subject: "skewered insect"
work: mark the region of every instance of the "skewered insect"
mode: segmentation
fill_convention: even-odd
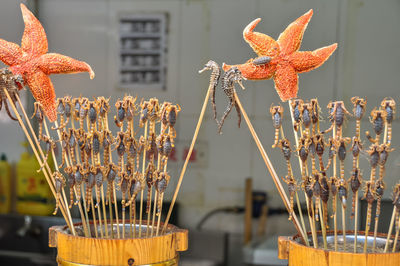
[[[302,103],[299,108],[300,114],[301,112],[302,122],[303,124],[306,129],[306,133],[309,134],[309,129],[312,122],[311,113],[312,115],[312,107],[311,103]]]
[[[315,98],[310,100],[310,103],[312,107],[311,113],[311,117],[313,126],[312,134],[314,134],[317,132],[319,132],[319,117],[320,109],[317,98]]]
[[[213,109],[213,115],[215,122],[216,120],[217,125],[219,125],[219,123],[217,119],[217,114],[215,100],[215,93],[219,80],[221,72],[220,69],[219,65],[215,62],[211,60],[206,63],[203,69],[198,72],[201,73],[207,70],[211,70],[210,81],[209,85],[211,89],[210,94],[211,92],[211,102]]]
[[[351,147],[353,158],[353,172],[357,165],[357,161],[359,157],[359,154],[362,149],[362,145],[360,139],[359,141],[358,137],[354,136],[352,139],[352,147]]]
[[[337,180],[337,188],[340,201],[341,199],[342,205],[345,209],[347,205],[347,189],[348,185],[346,180],[343,178],[341,178]]]
[[[350,138],[342,138],[338,140],[338,145],[337,143],[338,149],[338,153],[337,151],[339,162],[340,160],[340,178],[343,179],[344,179],[344,161],[346,157],[347,152],[346,149],[346,143],[348,143],[350,142]]]
[[[100,152],[100,145],[101,147],[100,139],[99,135],[97,131],[94,131],[91,138],[91,144],[93,152],[93,156],[94,164],[97,165],[101,163],[98,160],[98,155]]]
[[[379,162],[380,156],[379,152],[380,150],[378,145],[374,144],[372,145],[371,145],[369,150],[366,152],[369,154],[370,158],[371,174],[371,178],[369,179],[373,182],[375,181],[376,173],[376,168]]]
[[[351,98],[351,102],[352,102],[354,106],[353,111],[354,116],[356,119],[356,133],[355,137],[359,139],[360,135],[361,120],[364,115],[367,102],[367,100],[356,96]]]
[[[352,172],[352,174],[349,181],[350,182],[350,186],[353,193],[352,202],[352,208],[351,215],[351,219],[354,218],[355,212],[355,204],[357,199],[356,197],[356,193],[359,189],[362,183],[362,177],[360,169],[356,167]]]
[[[149,199],[150,199],[151,191],[153,184],[154,186],[155,178],[154,180],[155,175],[154,170],[155,172],[155,168],[153,164],[153,163],[150,162],[147,167],[146,171],[145,172],[145,178],[147,186],[147,196],[146,209],[146,213],[148,214],[150,210],[150,205],[151,203]]]
[[[168,123],[169,130],[168,134],[173,138],[177,137],[176,136],[176,132],[174,128],[176,121],[177,116],[178,114],[181,110],[181,108],[179,104],[173,105],[174,104],[169,104],[163,111],[166,113],[161,115],[162,116],[166,116],[167,120],[167,125]],[[161,134],[165,134],[165,132],[161,132],[163,133]],[[165,131],[166,128],[164,128],[164,131]]]
[[[121,175],[121,181],[119,185],[122,195],[122,199],[121,204],[124,209],[127,205],[126,204],[126,195],[128,191],[129,181],[128,174],[127,176],[126,172],[122,172]]]
[[[293,176],[289,176],[289,175],[284,178],[282,176],[282,180],[288,185],[288,189],[290,200],[290,205],[289,218],[287,219],[291,220],[292,219],[292,215],[294,212],[294,197],[297,190],[297,183]]]
[[[98,114],[98,107],[96,102],[94,101],[90,101],[89,104],[88,115],[90,126],[90,134],[93,134],[95,125],[96,125]]]
[[[345,118],[346,115],[351,115],[347,110],[344,105],[343,101],[334,101],[336,102],[331,102],[326,106],[329,110],[329,119],[332,123],[332,126],[328,129],[322,132],[323,134],[328,132],[332,130],[335,125],[339,136],[342,136],[342,128]]]
[[[86,98],[81,98],[79,102],[79,108],[80,106],[79,113],[79,118],[80,128],[83,129],[84,124],[84,120],[86,119],[89,107],[88,106],[88,99]]]
[[[139,122],[139,126],[142,127],[144,126],[147,121],[149,116],[149,112],[150,104],[148,101],[143,101],[143,98],[140,104],[141,109]]]
[[[302,162],[302,177],[304,178],[306,175],[306,163],[308,156],[309,151],[308,149],[309,143],[309,139],[303,136],[299,141],[299,145],[297,151],[300,158]]]
[[[323,221],[327,228],[329,228],[328,223],[328,208],[327,208],[329,197],[329,186],[328,182],[329,182],[326,176],[325,172],[322,172],[322,176],[320,180],[321,187],[321,191],[320,195],[323,205]]]
[[[375,192],[374,183],[371,181],[367,181],[365,186],[364,189],[364,195],[362,199],[366,199],[367,203],[368,203],[367,214],[367,225],[370,226],[372,210],[372,205],[375,199]]]
[[[56,206],[54,211],[53,214],[54,215],[56,214],[59,208],[61,197],[61,192],[65,185],[65,179],[61,173],[57,171],[55,171],[53,175],[54,179],[54,186],[56,194]]]
[[[394,119],[395,112],[396,108],[396,104],[394,100],[392,98],[388,97],[381,102],[381,104],[382,108],[386,111],[386,115],[387,131],[387,143],[391,144],[392,132],[392,122]]]
[[[115,106],[117,110],[117,115],[114,116],[114,121],[117,127],[121,128],[123,126],[123,122],[125,118],[125,114],[126,115],[123,103],[123,101],[119,100],[115,103]]]
[[[375,184],[375,194],[377,199],[376,212],[375,216],[377,219],[380,215],[381,211],[381,202],[386,186],[383,180],[377,180],[377,182]]]
[[[103,164],[106,165],[110,162],[110,158],[111,146],[112,145],[114,144],[114,139],[110,131],[108,130],[104,130],[102,134],[101,141],[103,144]]]
[[[315,150],[317,155],[319,159],[319,163],[320,171],[324,172],[325,171],[323,161],[323,155],[325,147],[325,143],[323,137],[323,135],[319,134],[315,135],[314,134],[313,141],[315,146]]]
[[[70,195],[70,201],[69,208],[71,208],[73,204],[74,194],[73,187],[74,189],[75,181],[75,176],[73,171],[73,167],[71,166],[63,168],[65,173],[66,173],[68,178],[67,177],[67,182],[69,187]]]
[[[167,108],[172,104],[169,102],[163,102],[163,103],[160,109],[160,113],[161,127],[161,132],[165,132],[168,126],[168,121]],[[160,135],[162,135],[161,133]]]
[[[157,191],[158,194],[156,195],[158,196],[157,203],[157,211],[156,215],[158,216],[161,215],[161,200],[163,196],[163,194],[166,189],[170,179],[170,177],[167,172],[163,172],[161,173],[160,173],[158,178],[155,182],[155,187]]]
[[[300,107],[303,103],[303,100],[301,99],[296,99],[291,102],[291,103],[293,115],[294,123],[293,123],[295,131],[298,131],[299,127],[298,127],[301,121],[301,116]]]
[[[338,180],[337,177],[333,176],[330,179],[330,190],[333,198],[332,203],[332,210],[333,214],[330,216],[333,217],[335,215],[336,211],[336,206],[337,200],[336,200],[338,188],[337,189],[337,184]]]
[[[329,148],[328,149],[328,162],[325,170],[328,170],[332,163],[333,158],[336,154],[337,149],[336,144],[336,142],[331,136],[328,141]]]
[[[83,181],[83,177],[86,173],[86,172],[80,164],[75,165],[77,166],[73,166],[73,170],[75,182],[76,194],[76,198],[75,205],[76,205],[80,202],[81,196],[81,185]]]
[[[292,151],[290,146],[290,142],[287,138],[281,140],[279,146],[281,149],[283,155],[286,161],[288,171],[288,175],[289,177],[293,175],[292,172],[292,170],[290,162],[291,153]]]
[[[284,110],[282,106],[278,105],[279,106],[275,106],[271,105],[270,110],[269,110],[272,116],[273,125],[275,129],[275,134],[274,143],[271,148],[275,148],[277,146],[279,139],[279,132],[281,128],[282,125],[283,115]]]
[[[87,206],[91,206],[90,205],[93,201],[92,192],[96,182],[95,177],[96,172],[95,171],[95,167],[91,166],[89,171],[86,174],[85,183],[86,181],[86,198]]]
[[[68,146],[71,159],[73,164],[76,164],[75,148],[77,144],[77,142],[75,134],[75,130],[71,128],[69,128],[68,133]]]
[[[321,192],[322,188],[320,182],[320,177],[319,173],[316,172],[313,174],[313,178],[310,185],[313,192],[313,196],[315,197],[315,217],[316,221],[319,221],[319,209]]]
[[[107,197],[106,204],[108,204],[108,199],[112,199],[112,203],[114,203],[114,199],[111,195],[113,187],[113,183],[116,177],[118,171],[118,167],[114,164],[111,162],[110,162],[107,167],[105,173],[106,178],[107,182],[107,193],[106,191]]]
[[[104,168],[100,166],[97,166],[94,171],[95,171],[95,183],[96,199],[96,203],[95,207],[97,208],[99,206],[100,202],[100,190],[102,186],[104,179]]]
[[[371,112],[370,121],[372,123],[374,131],[376,135],[376,137],[375,139],[371,137],[369,131],[366,131],[366,135],[368,139],[371,143],[379,143],[381,132],[382,134],[384,127],[385,122],[386,124],[386,111],[374,108]]]
[[[242,75],[240,71],[237,67],[233,67],[227,71],[224,75],[222,79],[222,83],[221,85],[224,92],[228,98],[229,103],[219,123],[218,132],[219,133],[221,134],[222,129],[224,122],[226,118],[229,114],[234,106],[235,106],[237,112],[238,120],[238,126],[240,129],[241,117],[240,109],[236,101],[234,96],[235,92],[234,83],[238,83],[243,87],[241,83],[245,79]]]
[[[135,203],[136,197],[140,191],[141,192],[144,189],[145,185],[145,181],[141,173],[139,172],[135,172],[134,177],[131,181],[129,185],[129,195],[130,199],[129,200],[125,205],[126,206],[131,205],[133,209],[135,207]],[[134,209],[132,211],[134,214]]]

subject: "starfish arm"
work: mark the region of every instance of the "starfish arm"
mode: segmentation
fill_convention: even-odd
[[[275,88],[281,100],[284,102],[290,99],[296,98],[297,97],[298,87],[298,76],[295,70],[290,64],[285,62],[277,65],[275,74],[273,78],[274,78]]]
[[[329,46],[323,47],[313,51],[304,51],[296,52],[290,55],[289,58],[290,63],[298,73],[310,71],[322,65],[331,55],[337,48],[337,44],[336,43]]]
[[[0,60],[5,64],[9,66],[15,65],[20,63],[23,55],[23,51],[22,50],[17,44],[0,39]]]
[[[228,65],[224,63],[223,63],[222,67],[225,72],[227,71],[234,66],[238,68],[246,79],[253,80],[266,80],[272,78],[273,75],[275,71],[275,65],[268,66],[266,65],[260,66],[256,66],[249,61],[245,63],[237,65]]]
[[[44,111],[50,122],[54,122],[57,118],[56,109],[56,96],[53,85],[50,79],[46,74],[39,70],[34,72],[31,72],[25,75],[25,81],[28,85],[36,101],[40,102],[43,106]]]
[[[25,5],[21,3],[21,9],[25,25],[25,29],[23,35],[21,43],[21,48],[28,54],[30,58],[33,58],[41,55],[47,53],[48,49],[48,44],[46,34],[41,24],[37,18],[29,11]]]
[[[90,78],[93,79],[95,74],[89,64],[85,62],[77,60],[67,56],[55,53],[50,53],[42,55],[38,59],[38,66],[44,73],[48,75],[53,74],[67,74],[83,72],[87,72],[90,74]]]
[[[279,46],[277,42],[272,38],[268,35],[257,32],[253,32],[253,31],[256,26],[261,20],[262,19],[258,18],[254,20],[247,26],[246,27],[243,32],[243,37],[244,39],[250,46],[258,56],[268,56],[272,57],[276,56],[279,52]]]
[[[313,14],[313,10],[311,9],[306,13],[297,19],[288,26],[280,35],[277,41],[280,47],[282,54],[291,54],[299,49],[302,41],[303,35],[311,18]]]

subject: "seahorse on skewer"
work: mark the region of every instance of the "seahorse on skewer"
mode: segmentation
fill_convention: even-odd
[[[199,70],[199,74],[207,70],[211,70],[210,81],[211,92],[210,90],[211,98],[211,102],[213,109],[213,115],[215,122],[216,120],[217,125],[219,125],[219,123],[217,119],[217,113],[215,101],[215,93],[219,80],[221,72],[219,65],[215,62],[211,60],[207,62],[202,70]]]

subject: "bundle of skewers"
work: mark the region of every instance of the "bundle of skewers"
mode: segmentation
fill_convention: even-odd
[[[351,251],[349,246],[353,245],[352,252],[387,252],[389,247],[392,225],[389,226],[388,236],[385,247],[377,248],[376,243],[381,208],[381,201],[385,191],[385,167],[389,154],[393,151],[391,147],[392,133],[392,123],[395,112],[395,103],[393,99],[387,97],[381,102],[381,106],[372,110],[370,114],[370,119],[375,135],[374,139],[368,131],[364,134],[370,144],[368,148],[361,140],[361,122],[366,110],[366,100],[358,97],[352,97],[351,101],[353,105],[353,113],[349,112],[342,101],[329,102],[328,107],[328,121],[331,125],[326,130],[321,130],[320,123],[320,109],[317,99],[312,99],[308,101],[297,99],[290,101],[289,106],[292,119],[295,144],[293,149],[282,128],[283,106],[271,106],[270,111],[275,131],[275,135],[273,147],[280,147],[287,164],[287,174],[283,181],[287,183],[290,200],[289,219],[291,219],[295,211],[294,202],[296,201],[303,230],[307,232],[297,190],[303,190],[305,199],[307,212],[312,239],[312,243],[315,248],[319,245],[317,238],[317,223],[320,223],[324,249]],[[362,199],[366,200],[367,204],[366,226],[364,231],[365,239],[362,243],[357,241],[358,219],[359,213],[358,200],[360,187],[364,190]],[[354,243],[346,244],[346,209],[348,205],[348,192],[351,188],[352,194],[350,219],[354,220]],[[397,209],[399,188],[397,184],[393,191],[394,219],[396,226],[396,235],[393,241],[392,251],[396,251],[396,245],[398,240],[399,218]],[[343,136],[343,127],[346,116],[353,116],[356,122],[355,134],[352,138]],[[367,156],[370,164],[370,180],[362,180],[362,171],[359,166],[360,156],[363,152]],[[301,177],[294,177],[290,159],[292,153],[298,154]],[[338,245],[337,203],[339,198],[342,220],[341,231],[343,236],[342,247]],[[327,239],[327,229],[329,229],[329,218],[333,218],[333,228],[334,240],[333,247],[328,246]],[[372,245],[368,246],[367,238],[371,229],[372,221],[374,218],[374,228]],[[345,157],[352,159],[351,170],[345,169]],[[376,213],[372,214],[372,204],[376,204]],[[351,151],[352,157],[346,156],[349,150]],[[350,177],[346,174],[350,172]]]
[[[91,237],[118,238],[147,237],[159,235],[164,194],[170,180],[170,176],[167,171],[168,159],[173,149],[176,136],[175,123],[181,106],[169,102],[159,103],[158,99],[154,98],[136,103],[137,98],[126,96],[115,103],[114,123],[119,130],[114,134],[110,131],[108,118],[111,110],[109,99],[100,96],[92,101],[84,97],[74,98],[67,96],[57,99],[57,119],[51,128],[54,132],[50,132],[42,105],[38,101],[34,105],[33,117],[28,117],[20,101],[17,88],[21,79],[5,69],[2,73],[2,86],[1,101],[10,117],[19,121],[41,166],[37,171],[43,171],[56,200],[55,215],[59,210],[64,217],[72,234],[80,234],[79,230],[73,225],[70,210],[74,206],[78,207],[82,222],[81,234]],[[39,126],[37,134],[32,128],[31,118],[36,118]],[[54,172],[48,163],[49,153],[54,159]],[[118,203],[116,190],[120,190],[122,195],[120,203]],[[22,112],[25,122],[24,122],[15,105],[18,104]],[[119,215],[118,204],[122,205],[122,221]],[[56,157],[57,143],[59,143],[60,154]],[[13,108],[14,116],[10,111],[9,104]],[[124,229],[127,222],[129,226],[129,231]],[[69,196],[64,192],[69,188]]]
[[[389,154],[395,149],[391,149],[392,137],[392,124],[395,113],[395,101],[390,98],[385,98],[379,107],[373,109],[370,113],[370,120],[374,132],[375,138],[367,131],[365,133],[366,139],[370,144],[367,149],[361,139],[361,122],[366,112],[367,100],[356,96],[350,99],[353,105],[352,114],[348,111],[342,101],[329,102],[328,107],[328,125],[324,130],[320,124],[322,120],[320,107],[317,98],[306,101],[299,99],[288,100],[294,137],[294,142],[290,141],[284,131],[283,126],[284,108],[280,105],[271,105],[269,110],[275,130],[273,148],[279,148],[286,162],[287,174],[282,179],[287,185],[287,196],[274,169],[251,124],[235,90],[234,86],[236,82],[244,89],[242,80],[246,80],[236,66],[223,73],[221,87],[228,97],[229,105],[220,121],[216,118],[215,92],[221,74],[218,64],[210,60],[200,72],[211,69],[210,86],[214,116],[220,133],[224,121],[234,105],[238,110],[238,125],[240,126],[241,112],[245,119],[283,200],[288,210],[289,220],[293,220],[296,228],[303,237],[307,231],[302,205],[298,191],[303,190],[305,200],[308,220],[312,238],[304,237],[305,244],[317,248],[322,245],[323,249],[345,250],[350,251],[350,245],[354,252],[387,252],[392,242],[392,251],[396,251],[400,226],[400,185],[396,185],[393,191],[393,215],[389,227],[386,245],[378,248],[376,244],[381,208],[381,203],[386,187],[384,180],[385,174],[385,167]],[[348,190],[352,191],[350,220],[354,220],[354,239],[360,240],[358,235],[359,193],[359,188],[363,188],[362,197],[367,203],[367,209],[366,226],[364,232],[364,241],[356,241],[346,244],[346,226],[349,222],[346,218],[346,210],[349,205],[348,196]],[[352,138],[343,136],[343,127],[347,117],[355,117],[355,133]],[[368,158],[371,170],[369,180],[363,180],[360,165],[360,154]],[[300,177],[295,177],[291,160],[294,153],[298,156]],[[337,218],[340,208],[342,220],[341,228],[342,240],[342,245],[338,245],[338,225]],[[333,231],[334,239],[332,246],[327,239],[327,233],[331,218],[333,222]],[[371,229],[372,220],[374,221],[372,246],[368,246],[367,238]],[[351,170],[345,169],[345,163],[346,158],[352,159]],[[317,229],[322,231],[322,243],[319,243]],[[395,238],[391,240],[393,224],[396,229]],[[372,214],[372,204],[376,204],[376,212]],[[350,149],[352,156],[346,156]],[[300,220],[297,220],[296,207]]]

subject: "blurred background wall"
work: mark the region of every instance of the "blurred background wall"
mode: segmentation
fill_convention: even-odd
[[[39,0],[26,2],[36,10],[48,36],[50,51],[68,55],[88,62],[96,73],[96,79],[90,80],[87,74],[51,76],[59,98],[65,95],[94,97],[101,95],[111,98],[111,103],[126,93],[146,98],[154,97],[179,103],[183,110],[179,115],[177,126],[177,146],[187,147],[192,136],[208,84],[209,75],[196,73],[210,58],[216,62],[241,63],[255,55],[242,38],[243,27],[259,16],[262,20],[255,30],[277,38],[289,23],[310,9],[314,9],[314,15],[305,33],[301,50],[312,50],[337,42],[338,48],[331,58],[320,68],[311,72],[300,74],[299,97],[307,99],[317,96],[326,118],[326,106],[330,100],[343,100],[350,110],[350,96],[368,97],[368,112],[386,96],[392,96],[398,103],[400,53],[397,49],[400,45],[400,2],[396,0],[379,1],[367,0],[333,0],[329,1],[307,0],[300,1],[288,0],[167,0],[163,1],[81,0]],[[229,205],[244,205],[244,177],[252,177],[255,189],[269,192],[271,206],[279,207],[283,206],[272,181],[245,124],[238,130],[234,111],[226,122],[221,135],[217,134],[217,128],[209,108],[199,135],[199,145],[201,161],[188,168],[178,200],[181,204],[180,221],[187,227],[193,227],[206,212],[217,207]],[[167,72],[165,90],[124,89],[118,86],[119,34],[118,18],[122,14],[157,12],[167,13]],[[279,175],[283,176],[286,171],[279,151],[271,149],[274,130],[271,124],[269,109],[271,103],[280,103],[274,88],[273,81],[245,81],[246,91],[237,91]],[[0,37],[19,44],[23,29],[19,1],[3,0],[0,6]],[[23,134],[15,123],[3,118],[0,123],[0,152],[5,152],[11,160],[18,161],[22,148]],[[400,160],[398,149],[400,141],[396,136],[400,129],[397,118],[393,124],[394,137],[393,146],[397,150],[391,154],[388,162],[386,182],[389,189],[399,180],[398,172]],[[209,221],[205,227],[233,232],[242,232],[243,216],[219,215]],[[294,229],[285,215],[280,218],[272,218],[268,225],[268,231],[278,234],[290,234]],[[173,181],[166,196],[170,198],[183,161],[182,154],[170,170]],[[218,90],[217,95],[218,114],[223,114],[227,98]],[[347,133],[352,134],[354,121],[350,119]],[[367,115],[362,128],[371,129]],[[368,166],[367,156],[361,158],[361,166]],[[290,125],[285,123],[285,132],[290,133]],[[386,190],[385,197],[390,198],[390,193]]]

